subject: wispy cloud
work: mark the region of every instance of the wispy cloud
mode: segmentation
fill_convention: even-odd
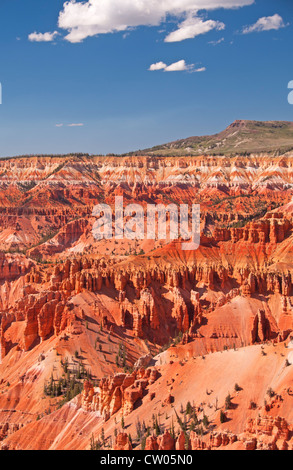
[[[187,39],[191,39],[203,34],[205,34],[214,29],[219,30],[225,30],[225,24],[221,22],[212,20],[204,21],[200,18],[196,17],[190,17],[181,23],[176,31],[172,32],[165,38],[165,42],[171,43],[172,42],[180,42]]]
[[[83,127],[84,125],[84,123],[72,123],[68,124],[65,124],[66,127]],[[57,123],[59,124],[55,124],[55,127],[59,128],[64,127],[64,124],[62,123]]]
[[[277,14],[274,15],[269,17],[263,17],[259,19],[256,23],[250,26],[246,26],[243,30],[243,34],[247,34],[255,32],[260,32],[274,30],[278,30],[285,27],[286,26],[281,16]]]
[[[224,42],[226,40],[223,38],[225,37],[221,38],[218,40],[214,41],[210,41],[209,44],[215,46],[220,44]]]
[[[74,0],[69,0],[64,3],[63,8],[59,15],[58,26],[68,32],[65,39],[73,43],[81,42],[88,37],[116,32],[124,32],[139,26],[159,26],[165,22],[167,17],[173,17],[179,22],[178,26],[178,30],[167,36],[167,42],[172,42],[185,39],[190,38],[221,26],[220,23],[215,21],[204,21],[196,15],[198,12],[204,10],[213,10],[221,8],[230,9],[238,8],[253,4],[255,0],[141,0],[137,1],[131,0],[89,0],[81,2]],[[181,21],[185,16],[185,21]]]
[[[29,41],[34,42],[51,42],[60,34],[56,31],[52,32],[38,33],[37,32],[31,33],[28,37]]]
[[[194,64],[187,64],[185,60],[180,60],[178,61],[173,63],[169,65],[168,65],[161,61],[153,64],[149,67],[149,71],[154,71],[175,72],[180,72],[184,71],[191,72],[202,72],[207,71],[205,67],[197,68],[196,69]]]

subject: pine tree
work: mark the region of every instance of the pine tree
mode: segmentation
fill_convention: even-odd
[[[207,428],[209,425],[209,421],[207,416],[205,415],[204,414],[203,421],[203,425]]]
[[[220,421],[222,424],[226,422],[226,415],[221,409],[220,417]]]
[[[188,401],[187,405],[186,406],[186,413],[187,415],[191,415],[192,413],[192,407],[190,402]]]
[[[184,423],[178,415],[175,409],[175,413],[176,415],[177,421],[181,429],[181,430],[185,432],[186,430],[186,423]]]
[[[160,427],[156,416],[155,427],[155,431],[157,436],[159,436],[161,433]]]
[[[229,393],[225,400],[225,406],[226,410],[229,410],[231,407],[232,402],[230,394]]]
[[[105,435],[104,428],[102,428],[101,433],[101,440],[103,444],[104,446],[105,444]]]
[[[171,426],[170,433],[173,439],[175,439],[175,431],[173,418],[172,416],[172,421]]]

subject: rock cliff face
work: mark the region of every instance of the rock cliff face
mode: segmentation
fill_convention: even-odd
[[[1,198],[0,217],[1,234],[0,239],[0,249],[26,249],[45,244],[40,252],[38,248],[33,248],[32,255],[37,256],[58,253],[75,244],[86,231],[93,207],[100,202],[114,203],[114,195],[124,196],[128,201],[145,202],[170,202],[170,198],[175,202],[202,203],[202,220],[208,226],[218,220],[225,224],[238,224],[252,215],[262,213],[265,209],[289,202],[292,196],[292,168],[293,158],[290,153],[280,157],[257,155],[231,158],[221,157],[183,157],[179,158],[142,156],[138,157],[75,157],[53,158],[46,157],[4,160],[0,162],[0,194]],[[271,227],[268,233],[266,224],[253,222],[248,230],[217,230],[216,239],[227,241],[227,237],[237,241],[240,237],[251,241],[263,243],[269,238],[273,244],[277,237],[280,242],[283,236],[282,229]],[[55,240],[49,244],[48,239]]]
[[[13,345],[7,332],[15,322],[24,322],[23,336],[18,346],[25,351],[54,335],[59,335],[68,328],[72,328],[81,319],[70,300],[72,296],[87,292],[99,296],[110,289],[115,293],[112,302],[115,307],[112,314],[99,300],[95,301],[97,314],[112,326],[116,325],[132,331],[137,338],[154,341],[162,345],[167,343],[169,338],[181,333],[187,341],[206,336],[211,344],[220,337],[230,338],[239,345],[240,336],[247,345],[278,338],[283,341],[293,329],[292,306],[292,271],[290,265],[291,221],[279,213],[268,213],[261,224],[267,237],[252,236],[250,223],[242,229],[237,240],[232,238],[233,229],[227,230],[226,235],[219,240],[218,230],[212,238],[206,237],[204,245],[187,260],[182,260],[183,254],[179,243],[155,251],[155,257],[166,261],[155,264],[150,256],[143,255],[131,261],[125,261],[87,256],[72,256],[61,263],[38,264],[12,254],[10,261],[2,255],[2,273],[10,280],[23,278],[22,298],[15,299],[14,305],[1,312],[1,334],[2,358],[8,353]],[[239,303],[241,298],[254,300],[250,303],[251,317],[247,322],[246,334],[241,321],[232,315],[233,303]],[[221,322],[221,313],[231,310],[230,323],[236,325],[232,334]],[[216,327],[208,320],[217,312]],[[275,237],[272,241],[269,235],[273,226]],[[247,249],[251,256],[248,262]],[[282,269],[276,268],[283,262]]]
[[[37,441],[40,448],[68,445],[69,437],[56,436],[50,421],[52,412],[63,422],[80,412],[80,420],[95,416],[94,438],[100,437],[101,425],[113,430],[115,421],[125,419],[144,438],[134,444],[121,428],[110,443],[116,450],[136,448],[143,444],[147,450],[170,450],[219,448],[290,448],[293,417],[287,407],[291,359],[284,352],[293,331],[293,185],[293,156],[290,152],[280,156],[264,154],[232,157],[214,156],[163,157],[145,156],[121,157],[40,157],[0,161],[0,340],[1,352],[0,377],[0,439],[7,448],[30,447],[25,432],[31,429],[31,441],[39,431],[39,420],[47,431]],[[238,368],[242,369],[254,347],[261,351],[259,360],[282,358],[283,364],[276,365],[281,378],[263,386],[279,387],[282,400],[268,401],[263,389],[261,399],[267,403],[258,420],[245,401],[247,420],[214,403],[205,404],[209,395],[208,377],[202,377],[201,387],[206,393],[198,407],[198,414],[213,408],[228,413],[227,422],[236,423],[227,430],[216,415],[212,417],[216,431],[202,429],[203,415],[187,437],[178,424],[175,411],[181,420],[180,400],[193,401],[186,377],[200,375],[210,355],[218,362],[218,368],[210,371],[211,376],[223,369],[226,380],[210,383],[211,390],[224,388],[227,381],[226,367],[234,360],[231,353],[243,353],[241,361],[234,365],[235,381],[230,387],[231,392],[237,379]],[[124,204],[139,203],[146,209],[147,204],[201,204],[201,243],[197,251],[183,251],[181,240],[95,240],[91,231],[96,218],[91,215],[95,204],[106,203],[114,208],[116,195],[124,196]],[[74,442],[83,449],[90,443],[80,436]],[[243,378],[243,389],[253,373],[250,369]],[[138,425],[140,409],[147,422]],[[173,374],[166,372],[169,366],[177,369]],[[171,415],[175,422],[175,434],[170,422]],[[158,416],[153,430],[152,415]],[[251,396],[245,399],[254,403],[255,397]],[[226,353],[230,363],[224,362]]]
[[[14,256],[0,252],[0,281],[8,282],[16,279],[24,275],[29,272],[33,265],[32,261],[23,256]]]
[[[154,383],[158,378],[158,371],[155,368],[151,369],[139,369],[129,375],[120,373],[111,378],[102,379],[96,391],[90,382],[84,382],[84,390],[82,394],[82,408],[86,411],[97,411],[103,418],[106,421],[120,410],[125,417],[132,412],[136,403],[146,395],[148,386]]]

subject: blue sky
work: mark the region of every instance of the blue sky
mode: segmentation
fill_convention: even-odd
[[[194,135],[212,134],[222,130],[236,119],[281,120],[293,120],[293,106],[288,104],[288,84],[293,78],[292,46],[293,42],[293,0],[175,0],[90,0],[92,4],[71,1],[66,5],[60,0],[0,0],[0,80],[3,90],[3,102],[0,108],[0,157],[24,154],[86,152],[94,154],[123,153]],[[238,3],[239,8],[233,10],[230,5]],[[226,6],[217,10],[216,5]]]

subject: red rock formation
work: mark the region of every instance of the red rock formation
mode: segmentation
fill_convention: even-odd
[[[293,330],[292,265],[292,173],[293,157],[289,153],[285,156],[213,157],[186,157],[182,158],[154,157],[65,157],[14,159],[0,161],[0,248],[6,251],[27,250],[25,255],[0,252],[0,304],[1,378],[10,374],[17,384],[10,388],[1,382],[1,403],[17,408],[21,392],[38,403],[46,376],[41,377],[42,383],[23,392],[18,367],[22,370],[36,351],[51,364],[54,347],[61,356],[73,355],[81,335],[87,338],[84,356],[88,367],[96,367],[97,388],[86,382],[81,399],[83,413],[94,411],[107,421],[118,412],[130,418],[149,391],[148,403],[150,407],[171,407],[177,385],[171,384],[162,395],[159,389],[151,389],[158,376],[157,370],[137,367],[133,374],[114,374],[118,370],[112,357],[119,341],[129,342],[128,367],[148,350],[155,354],[182,332],[182,342],[174,341],[171,348],[159,356],[163,366],[177,360],[184,366],[185,359],[225,349],[270,341],[284,341]],[[113,206],[115,195],[122,195],[127,202],[141,202],[144,208],[148,202],[199,202],[201,206],[201,246],[194,252],[182,252],[180,240],[161,246],[157,240],[124,243],[114,240],[97,242],[92,235],[92,208],[102,200]],[[271,434],[267,436],[264,425],[254,423],[243,440],[221,430],[204,439],[191,432],[189,445],[193,449],[229,447],[235,444],[248,448],[285,448],[289,446],[286,434],[275,423]],[[149,437],[146,446],[163,450],[181,448],[187,445],[185,436],[181,434],[176,442],[167,431],[160,438]],[[102,351],[95,350],[93,345],[99,329],[104,332]],[[0,425],[3,438],[10,432],[19,432],[9,422]],[[283,403],[271,402],[267,404],[267,413],[275,412]],[[29,368],[45,375],[47,369],[31,362]],[[122,436],[117,444],[122,449],[130,444]]]
[[[163,451],[167,451],[174,450],[175,448],[175,441],[170,434],[168,430],[166,430],[163,435],[162,435],[157,438],[158,446],[158,450]]]
[[[174,301],[174,306],[172,312],[172,317],[176,319],[177,327],[178,331],[184,332],[188,331],[189,327],[189,316],[187,306],[181,294],[180,290],[177,287],[173,289]]]
[[[158,377],[158,373],[156,369],[138,369],[130,375],[122,374],[117,374],[111,378],[101,380],[98,389],[95,390],[90,382],[86,381],[84,385],[84,389],[82,393],[82,408],[87,411],[97,411],[107,420],[121,409],[125,417],[132,412],[136,403],[141,399],[147,391],[148,386],[156,381]]]
[[[116,438],[116,441],[113,450],[118,451],[131,451],[132,449],[132,445],[127,434],[125,433],[119,433]]]
[[[157,440],[158,439],[154,436],[148,436],[146,440],[145,450],[159,450],[159,446]]]
[[[267,340],[271,339],[271,335],[270,324],[263,310],[259,310],[257,315],[255,317],[253,326],[253,330],[251,334],[251,337],[252,343],[260,342],[264,342]]]

